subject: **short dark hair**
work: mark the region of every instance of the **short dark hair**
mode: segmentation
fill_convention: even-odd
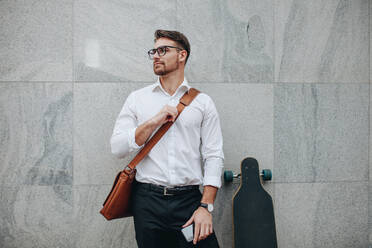
[[[177,31],[161,30],[156,30],[154,34],[155,37],[154,42],[161,38],[167,38],[174,41],[180,45],[183,49],[187,51],[187,56],[185,61],[185,65],[186,64],[190,54],[190,45],[188,40],[185,35]]]

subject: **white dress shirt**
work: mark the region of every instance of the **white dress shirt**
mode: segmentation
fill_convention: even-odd
[[[221,187],[221,176],[224,158],[223,149],[223,142],[218,113],[211,98],[204,93],[200,93],[189,106],[184,109],[176,121],[142,161],[137,166],[136,180],[140,182],[149,183],[166,186],[201,185],[199,184]],[[183,95],[190,87],[186,78],[171,97],[163,88],[158,78],[156,83],[133,92],[128,97],[116,121],[111,140],[111,151],[117,158],[122,158],[133,152],[139,151],[142,146],[138,146],[135,140],[135,132],[137,127],[156,115],[165,105],[176,106]],[[204,168],[204,177],[203,175],[202,164]]]

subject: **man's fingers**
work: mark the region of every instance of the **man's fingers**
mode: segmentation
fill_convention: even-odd
[[[190,225],[191,223],[192,225],[194,215],[182,226],[183,228]]]
[[[176,120],[177,114],[176,114],[172,116],[172,121],[174,122]]]
[[[172,110],[173,114],[172,112],[173,117],[173,121],[172,119],[173,123],[175,121],[178,114],[177,108],[174,108],[173,112]]]
[[[172,109],[171,109],[175,116],[176,115],[178,114],[178,111],[176,107],[172,107]]]
[[[194,238],[193,242],[194,244],[195,246],[199,238],[200,228],[200,223],[196,224],[195,222]]]
[[[200,233],[200,235],[198,239],[198,241],[205,239],[214,232],[213,231],[212,225],[204,224],[201,226]]]
[[[205,226],[205,234],[204,239],[208,237],[211,233],[210,232],[210,226],[211,225],[207,224]]]
[[[174,122],[175,121],[177,116],[175,116],[172,114],[168,114],[166,117],[166,121],[169,122],[170,121]]]
[[[199,242],[201,240],[204,239],[205,231],[205,226],[203,223],[200,227],[200,233],[198,239]]]
[[[163,110],[166,114],[166,121],[170,121],[174,122],[175,121],[178,114],[178,111],[176,107],[171,107],[173,106],[166,105]]]
[[[172,116],[176,117],[178,113],[178,111],[176,107],[170,106],[169,106],[167,110],[168,112],[168,113],[172,114]]]

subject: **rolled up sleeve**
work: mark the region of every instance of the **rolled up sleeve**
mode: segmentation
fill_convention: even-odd
[[[122,108],[116,120],[114,128],[113,133],[110,140],[111,148],[111,152],[118,158],[123,158],[134,151],[138,151],[142,146],[138,146],[135,140],[135,135],[136,129],[138,124],[134,106],[134,99],[133,94],[129,95]]]
[[[205,112],[201,128],[201,152],[203,160],[204,166],[204,175],[203,184],[204,186],[209,185],[219,188],[221,187],[221,178],[223,166],[224,159],[223,146],[223,139],[220,124],[219,117],[215,105],[210,97],[206,105]]]

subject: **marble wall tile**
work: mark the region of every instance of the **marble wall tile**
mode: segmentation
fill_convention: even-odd
[[[0,90],[0,168],[1,186],[25,185],[72,185],[72,83],[0,83]]]
[[[190,85],[209,95],[213,100],[219,113],[224,143],[225,165],[225,169],[239,171],[241,161],[247,157],[253,157],[257,159],[261,169],[266,168],[273,169],[273,85],[269,84],[262,85],[260,84],[236,84],[238,83],[228,84],[190,83]]]
[[[0,52],[1,56],[0,67],[0,81],[72,81],[72,0],[56,1],[58,0],[48,1],[44,0],[38,1],[14,1],[6,0],[0,2],[0,28],[2,36],[0,40]]]
[[[74,186],[74,210],[75,224],[74,231],[79,234],[76,238],[75,247],[81,247],[102,248],[100,247],[111,248],[123,247],[133,248],[137,247],[135,239],[135,235],[133,221],[133,217],[107,221],[99,212],[108,193],[106,185],[80,185],[78,186]]]
[[[77,83],[74,87],[74,181],[74,185],[89,184],[112,184],[115,177],[119,170],[123,169],[133,156],[130,156],[124,159],[117,159],[111,152],[110,140],[116,119],[119,114],[128,95],[133,91],[148,85],[144,83]]]
[[[73,214],[73,200],[72,187],[68,185],[43,186],[39,186],[21,185],[23,186],[9,187],[0,186],[0,247],[5,248],[28,247],[52,247],[69,248],[74,247],[74,241],[79,234],[75,232]]]
[[[238,189],[240,184],[240,179],[235,179],[230,183],[223,183],[222,187],[219,190],[214,204],[215,208],[213,215],[213,220],[214,230],[218,240],[220,247],[232,247],[233,237],[233,231],[232,198],[234,194]]]
[[[196,88],[209,95],[215,103],[220,119],[224,142],[224,149],[225,159],[224,170],[233,170],[235,174],[240,173],[240,165],[242,160],[247,157],[253,157],[257,159],[259,163],[260,169],[273,169],[273,85],[269,84],[239,84],[235,83],[229,84],[216,83],[212,84],[208,83],[195,83],[189,82],[191,86]],[[234,179],[233,183],[224,183],[218,192],[215,205],[214,220],[215,231],[221,247],[231,247],[233,238],[232,227],[232,198],[240,183],[240,179]],[[266,191],[273,196],[275,194],[272,182],[267,182],[262,185]]]
[[[368,144],[369,130],[368,105],[369,99],[368,92],[369,84],[289,84],[278,84],[274,88],[274,180],[278,182],[300,182],[353,181],[368,180]]]
[[[149,85],[142,83],[108,83],[102,84],[96,83],[75,84],[74,97],[74,184],[111,184],[116,172],[124,167],[124,164],[130,161],[130,157],[123,159],[116,159],[111,153],[109,142],[116,119],[126,98],[131,91]],[[272,168],[273,154],[272,127],[273,123],[272,104],[272,85],[259,85],[233,84],[234,88],[230,85],[228,87],[223,84],[193,84],[191,81],[191,85],[210,95],[214,100],[220,115],[222,129],[224,138],[225,168],[238,170],[242,159],[249,156],[255,157],[263,168]],[[235,104],[241,104],[238,111]],[[238,129],[243,130],[237,134]]]
[[[369,21],[368,4],[367,0],[343,1],[334,0],[330,1],[323,1],[319,0],[313,1],[279,0],[275,0],[275,16],[274,20],[275,40],[275,82],[332,82],[336,83],[345,82],[349,83],[369,81],[369,58],[368,51],[369,42],[368,25]]]
[[[275,183],[275,192],[276,203],[275,207],[276,216],[278,243],[278,247],[294,248],[317,247],[331,248],[367,247],[368,241],[368,221],[366,217],[368,213],[368,182],[339,182],[337,183]]]
[[[136,247],[134,227],[132,218],[119,219],[108,222],[99,213],[103,202],[108,193],[106,185],[79,185],[74,187],[74,213],[75,225],[74,230],[79,234],[74,242],[77,247]],[[233,237],[232,230],[232,196],[239,186],[240,180],[236,180],[231,183],[224,184],[218,193],[215,205],[215,210],[213,214],[214,229],[221,247],[231,247]],[[264,187],[273,197],[273,184],[265,183]]]
[[[155,79],[152,69],[152,63],[148,58],[147,51],[153,47],[154,33],[155,29],[175,29],[176,25],[176,5],[175,1],[167,0],[161,0],[149,1],[145,0],[135,1],[97,1],[78,0],[74,2],[74,79],[78,81],[151,81]]]
[[[103,247],[101,246],[109,247],[136,247],[134,228],[132,218],[127,218],[108,222],[98,213],[107,194],[107,189],[106,185],[79,185],[74,187],[74,217],[76,222],[75,227],[75,231],[79,234],[75,243],[76,247]],[[240,181],[236,180],[232,183],[228,184],[224,184],[218,193],[215,205],[215,211],[213,215],[214,227],[215,231],[221,247],[230,247],[232,243],[232,215],[231,202],[232,196],[239,186]],[[263,187],[272,195],[273,186],[267,183]],[[124,243],[129,245],[125,246]]]
[[[240,165],[242,160],[247,157],[253,157],[257,159],[259,163],[260,169],[273,169],[273,85],[269,84],[221,83],[195,83],[190,82],[191,86],[196,88],[209,95],[215,103],[220,119],[224,142],[224,151],[225,157],[224,170],[232,170],[236,173],[240,173]],[[214,220],[215,231],[221,247],[231,247],[233,238],[232,227],[232,197],[240,183],[240,179],[234,179],[233,183],[224,183],[218,192],[215,205]],[[267,192],[273,196],[275,194],[272,182],[266,182],[263,187]]]
[[[243,1],[177,1],[177,17],[178,29],[187,36],[191,44],[191,54],[186,69],[187,75],[189,79],[201,82],[233,82],[266,83],[273,82],[273,2],[268,0],[260,1],[255,0]]]

